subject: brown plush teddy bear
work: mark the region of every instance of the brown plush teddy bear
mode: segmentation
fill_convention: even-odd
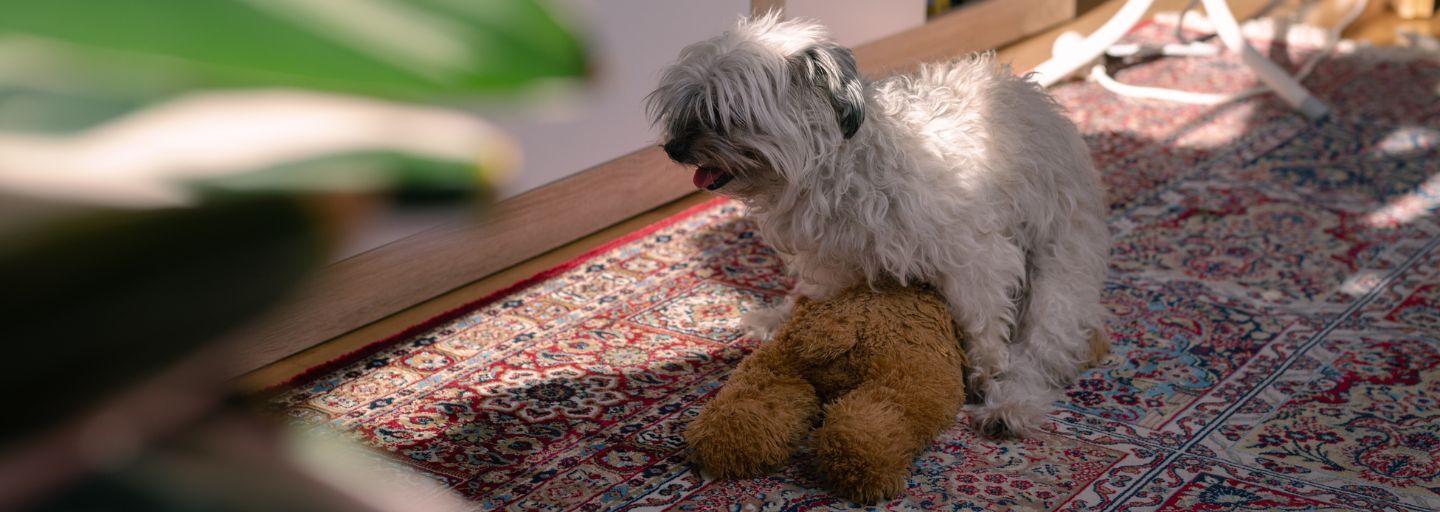
[[[822,415],[823,420],[811,440],[817,476],[838,495],[866,504],[893,497],[905,488],[913,459],[941,432],[951,426],[965,399],[964,358],[959,334],[942,298],[929,290],[888,285],[875,289],[857,286],[823,302],[799,298],[787,323],[766,343],[742,361],[723,388],[688,426],[685,435],[694,462],[717,478],[752,478],[786,463]]]
[[[718,478],[754,478],[786,462],[818,422],[811,444],[818,477],[838,495],[866,504],[893,497],[905,488],[913,458],[925,449],[933,438],[951,425],[965,398],[963,341],[943,298],[931,290],[887,284],[875,288],[855,287],[824,301],[798,299],[787,323],[772,338],[744,360],[717,395],[688,426],[685,435],[694,463]],[[1103,329],[1089,333],[1092,358],[1085,366],[1096,366],[1108,356],[1110,338]]]

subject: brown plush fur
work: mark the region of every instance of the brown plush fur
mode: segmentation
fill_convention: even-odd
[[[1108,333],[1104,328],[1090,331],[1090,336],[1089,343],[1091,351],[1091,359],[1086,366],[1087,369],[1101,366],[1105,359],[1110,355],[1111,343],[1111,339]]]
[[[756,477],[786,462],[812,428],[814,420],[823,414],[823,421],[813,437],[815,469],[822,482],[839,495],[867,504],[895,496],[905,488],[912,461],[938,434],[951,425],[964,400],[964,359],[958,334],[943,298],[925,289],[889,287],[879,290],[862,287],[851,289],[823,302],[798,299],[789,321],[765,344],[744,360],[721,390],[684,432],[695,463],[718,478]]]

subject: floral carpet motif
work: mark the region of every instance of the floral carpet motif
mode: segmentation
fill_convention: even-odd
[[[1105,364],[1082,375],[1056,406],[1044,435],[1019,442],[978,439],[964,414],[917,459],[907,492],[880,508],[903,510],[1434,510],[1440,503],[1440,217],[1440,60],[1361,48],[1326,60],[1305,83],[1336,110],[1327,121],[1310,122],[1267,96],[1211,108],[1122,99],[1088,83],[1067,83],[1052,90],[1086,135],[1109,189],[1114,247],[1105,298],[1115,350]],[[853,507],[821,490],[804,470],[806,453],[772,476],[744,481],[710,481],[686,464],[682,430],[756,343],[739,332],[738,316],[779,299],[791,284],[737,203],[716,199],[511,289],[373,346],[344,362],[308,373],[269,397],[269,403],[298,426],[332,429],[356,440],[399,477],[431,479],[485,510],[794,510]],[[1117,71],[1124,81],[1201,90],[1241,90],[1255,82],[1231,57],[1156,60]],[[1262,51],[1288,66],[1305,58],[1308,46],[1256,41]],[[1130,35],[1136,40],[1167,41],[1172,28],[1155,22]]]

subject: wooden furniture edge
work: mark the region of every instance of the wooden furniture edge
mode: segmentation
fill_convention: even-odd
[[[778,10],[783,11],[785,4],[785,0],[751,0],[751,13],[755,15],[760,15],[765,14],[773,10]]]
[[[645,148],[493,205],[475,220],[442,225],[328,265],[294,295],[254,323],[224,340],[236,348],[231,367],[235,375],[243,374],[410,307],[614,224],[694,192],[690,177],[655,148]]]
[[[922,63],[950,58],[968,52],[997,48],[1070,20],[1076,16],[1076,0],[982,0],[962,5],[950,11],[931,18],[924,25],[859,47],[855,51],[862,73],[871,76],[878,76],[910,70]]]

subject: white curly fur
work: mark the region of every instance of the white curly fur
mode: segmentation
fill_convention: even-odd
[[[678,161],[724,172],[734,178],[717,191],[746,201],[766,241],[783,253],[798,281],[796,293],[820,298],[851,285],[888,277],[934,285],[944,294],[967,339],[971,386],[985,398],[974,419],[987,432],[1033,433],[1056,395],[1090,359],[1089,331],[1104,328],[1100,296],[1109,244],[1100,181],[1082,137],[1045,91],[985,54],[923,66],[917,73],[868,82],[860,80],[849,51],[831,42],[820,25],[769,15],[742,21],[732,32],[686,47],[647,101],[652,117],[665,129],[666,150]],[[783,309],[759,319],[762,332],[785,318]],[[858,130],[846,139],[845,128],[858,122]]]

